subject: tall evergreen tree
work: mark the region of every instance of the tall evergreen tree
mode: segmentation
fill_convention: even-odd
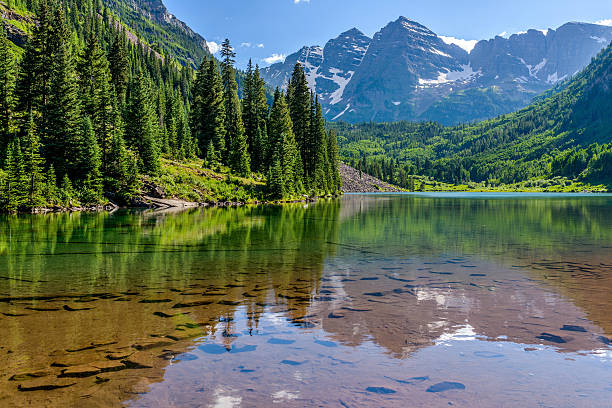
[[[122,101],[124,100],[126,88],[129,80],[129,62],[126,54],[125,35],[123,32],[119,34],[116,34],[111,47],[108,58],[110,71],[112,80],[118,100]]]
[[[265,133],[262,129],[265,129],[268,112],[267,98],[265,92],[265,84],[260,75],[259,66],[254,68],[250,60],[247,69],[243,95],[243,120],[245,127],[245,131],[249,145],[249,150],[253,170],[258,171],[263,170],[265,158],[266,141],[264,137]]]
[[[269,135],[271,156],[269,158],[269,167],[274,166],[276,160],[280,160],[283,171],[283,183],[285,192],[291,194],[303,192],[302,166],[298,148],[293,132],[293,127],[285,97],[277,90],[275,96],[275,101],[272,107],[269,122]]]
[[[4,28],[0,26],[0,167],[2,167],[8,144],[10,141],[12,114],[13,116],[13,100],[14,74],[13,59],[9,47],[9,43]]]
[[[311,120],[311,134],[309,138],[314,141],[313,145],[314,157],[314,169],[311,187],[317,194],[321,194],[333,189],[333,184],[328,187],[328,178],[330,167],[328,159],[327,144],[328,146],[327,136],[325,128],[325,121],[323,117],[321,104],[319,103],[318,98],[313,98],[313,105],[312,110],[314,113]]]
[[[150,94],[146,79],[141,73],[133,82],[130,86],[130,91],[126,109],[125,128],[125,139],[130,147],[137,149],[142,163],[140,168],[144,173],[153,175],[158,173],[160,168],[159,157],[159,148],[157,144],[157,138],[155,133],[154,116],[150,101]]]
[[[288,103],[296,141],[301,154],[304,172],[304,177],[307,182],[311,179],[314,171],[314,162],[312,148],[313,143],[310,138],[311,100],[311,94],[303,68],[301,64],[297,63],[294,68],[287,90],[287,103]]]
[[[41,155],[41,146],[39,138],[36,132],[34,121],[30,119],[28,130],[23,140],[24,172],[26,196],[25,206],[31,209],[44,206],[47,203],[43,194],[45,179],[43,172],[44,161]]]
[[[39,4],[36,17],[37,23],[34,28],[32,37],[26,46],[25,51],[20,63],[15,93],[18,102],[16,110],[20,118],[20,125],[23,133],[29,125],[30,116],[33,112],[38,129],[42,130],[40,119],[42,109],[48,102],[50,93],[52,69],[56,51],[54,42],[52,37],[58,35],[54,32],[52,11],[48,4],[47,0],[41,0]]]
[[[232,48],[228,39],[223,42],[221,51],[222,59],[222,75],[224,90],[225,117],[226,141],[227,150],[225,154],[226,162],[234,172],[246,176],[250,171],[250,159],[248,153],[248,142],[245,133],[242,117],[240,101],[238,95],[238,88],[234,66],[235,53]]]
[[[91,34],[80,56],[78,64],[80,96],[84,114],[91,118],[96,141],[100,148],[101,154],[101,171],[105,169],[113,128],[113,106],[116,102],[111,90],[111,77],[106,56],[101,49],[95,36]]]
[[[52,63],[49,67],[50,73],[50,83],[48,101],[42,108],[42,124],[40,128],[43,139],[45,156],[48,162],[54,164],[56,171],[61,178],[67,173],[78,173],[72,152],[77,148],[79,142],[81,126],[77,81],[74,68],[74,62],[69,43],[69,34],[66,27],[62,11],[58,8],[55,14],[51,43],[55,53]]]
[[[203,62],[197,74],[193,89],[194,98],[191,113],[191,129],[198,142],[200,153],[204,158],[208,155],[207,149],[211,141],[217,154],[224,154],[226,150],[226,130],[225,125],[226,119],[224,95],[223,82],[219,70],[215,61],[212,58]]]
[[[23,158],[19,142],[19,140],[13,140],[7,148],[6,166],[6,179],[2,193],[4,210],[10,213],[15,213],[23,206],[26,201],[26,188],[25,183]]]
[[[100,171],[101,163],[101,153],[94,133],[93,126],[89,117],[84,117],[82,125],[83,129],[81,133],[81,140],[79,144],[77,155],[77,160],[79,172],[78,178],[81,182],[83,192],[82,195],[86,203],[93,203],[99,201],[102,194],[102,175]]]

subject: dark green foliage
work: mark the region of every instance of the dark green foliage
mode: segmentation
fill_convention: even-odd
[[[14,70],[13,63],[13,58],[9,49],[9,43],[3,27],[0,27],[0,166],[2,166],[2,159],[4,158],[7,146],[10,141],[13,104]]]
[[[43,151],[48,162],[53,162],[59,177],[69,174],[74,177],[79,173],[78,164],[74,159],[74,151],[78,148],[81,128],[80,109],[76,76],[73,57],[70,48],[68,31],[64,22],[63,14],[58,8],[53,24],[53,35],[51,39],[51,46],[54,51],[51,65],[47,67],[50,71],[48,95],[48,102],[41,107],[42,120],[40,130],[44,147]]]
[[[197,157],[204,159],[206,166],[246,177],[239,181],[253,191],[260,182],[249,178],[252,169],[261,174],[275,175],[277,188],[272,188],[278,198],[296,197],[305,192],[304,184],[309,185],[309,192],[320,194],[332,191],[333,167],[327,157],[328,145],[318,104],[313,102],[299,66],[289,91],[295,106],[291,112],[284,95],[278,92],[274,109],[269,118],[266,88],[257,66],[250,65],[246,76],[234,69],[234,53],[229,41],[224,41],[221,64],[213,58],[204,59],[197,74],[191,69],[192,61],[172,44],[148,44],[144,39],[168,38],[160,35],[157,23],[150,19],[152,26],[140,25],[146,18],[124,13],[132,7],[149,7],[140,0],[128,4],[122,0],[67,0],[62,1],[30,0],[19,5],[36,14],[32,35],[16,65],[11,47],[0,32],[0,182],[2,211],[25,211],[46,206],[100,205],[107,197],[126,204],[140,194],[141,172],[161,181],[170,170],[166,164],[161,174],[161,162],[190,161]],[[293,128],[300,129],[300,143],[296,142]],[[304,172],[303,157],[308,158],[309,173]],[[171,55],[178,56],[186,66],[182,66]],[[139,22],[131,27],[127,22]]]
[[[287,102],[289,107],[291,119],[294,125],[293,130],[297,144],[300,150],[305,180],[309,180],[314,171],[313,142],[310,137],[311,108],[312,110],[311,95],[302,65],[298,63],[295,67],[287,88]]]
[[[25,207],[30,208],[36,208],[44,206],[46,202],[44,194],[45,178],[43,172],[44,161],[41,155],[41,146],[39,138],[37,134],[33,120],[30,120],[30,124],[27,132],[23,140],[24,172],[24,186],[26,194],[26,199],[24,203]]]
[[[327,148],[328,146],[327,135],[321,106],[317,99],[313,99],[311,111],[312,109],[310,140],[315,141],[312,145],[313,155],[313,180],[311,187],[314,191],[320,194],[330,191],[334,191],[332,182],[331,186],[328,186],[329,170],[329,165]]]
[[[200,154],[206,157],[208,147],[212,141],[216,154],[222,154],[226,151],[225,107],[222,77],[214,60],[211,59],[203,61],[197,74],[193,89],[193,99],[191,115],[191,129],[198,143]]]
[[[124,35],[116,35],[111,47],[108,58],[110,66],[110,71],[113,85],[119,100],[122,101],[124,97],[129,78],[129,62],[126,55],[126,46],[125,44],[126,40]]]
[[[140,167],[143,172],[147,174],[156,174],[159,170],[159,158],[160,150],[157,142],[157,131],[152,107],[150,102],[151,98],[148,85],[146,80],[141,73],[130,85],[125,117],[125,138],[129,147],[138,151],[142,163]]]
[[[23,158],[19,142],[16,140],[8,144],[5,163],[6,172],[6,176],[1,193],[0,202],[3,211],[11,213],[14,213],[21,209],[25,203],[27,198],[26,191],[26,182]]]
[[[79,172],[78,179],[81,183],[82,187],[82,201],[86,203],[96,203],[100,201],[102,194],[102,175],[100,171],[101,163],[101,153],[96,139],[91,121],[87,116],[83,120],[81,139],[78,147],[77,160]]]
[[[249,150],[252,160],[251,164],[254,171],[260,171],[264,169],[265,165],[266,144],[265,131],[268,112],[268,108],[264,82],[260,75],[259,67],[257,66],[253,69],[251,61],[249,61],[246,76],[243,94],[242,109],[245,132],[249,145]]]
[[[612,174],[606,173],[600,159],[609,148],[601,145],[612,141],[612,47],[609,46],[581,73],[561,89],[531,106],[520,111],[476,124],[445,127],[435,123],[412,123],[404,122],[377,124],[370,123],[357,125],[339,124],[329,125],[341,134],[342,155],[349,163],[358,164],[367,172],[386,181],[403,185],[410,182],[409,174],[420,175],[451,183],[482,182],[493,185],[514,183],[540,178],[568,177],[612,185]]]

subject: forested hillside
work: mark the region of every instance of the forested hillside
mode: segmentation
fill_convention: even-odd
[[[277,91],[271,110],[267,104],[264,86],[257,67],[250,67],[244,79],[243,99],[240,100],[232,49],[228,40],[223,45],[223,60],[203,59],[197,72],[168,55],[161,55],[144,41],[136,29],[126,30],[124,23],[98,0],[14,0],[6,4],[4,15],[20,16],[21,31],[27,34],[23,49],[9,40],[3,29],[0,36],[0,209],[7,212],[24,211],[42,207],[90,205],[104,202],[108,198],[127,203],[139,196],[144,186],[154,186],[155,191],[196,201],[282,199],[336,193],[341,188],[337,168],[337,147],[334,134],[326,132],[320,106],[308,89],[304,73],[298,65],[286,94]]]
[[[472,182],[483,182],[494,185],[558,178],[594,183],[612,184],[612,45],[598,55],[587,68],[567,84],[535,104],[520,111],[477,124],[446,127],[433,122],[421,123],[398,122],[377,124],[371,123],[355,125],[335,124],[329,125],[338,132],[342,158],[379,178],[408,187],[412,183],[410,175],[428,176],[440,181],[457,184]]]

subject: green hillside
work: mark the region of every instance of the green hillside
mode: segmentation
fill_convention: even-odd
[[[404,184],[410,180],[409,175],[427,176],[443,182],[458,184],[473,182],[491,185],[522,183],[529,181],[558,178],[583,182],[612,184],[612,73],[612,46],[601,52],[588,67],[555,93],[520,111],[476,124],[445,127],[436,123],[415,123],[405,122],[374,124],[329,124],[338,132],[341,154],[345,161],[352,163],[388,181]]]

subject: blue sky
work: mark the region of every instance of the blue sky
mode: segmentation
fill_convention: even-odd
[[[229,37],[238,55],[238,66],[244,67],[249,58],[262,66],[296,51],[304,45],[324,45],[326,41],[355,26],[370,37],[386,24],[402,15],[419,22],[440,35],[469,40],[487,39],[503,32],[513,33],[532,28],[538,29],[555,28],[569,21],[597,22],[602,21],[612,25],[612,0],[389,0],[163,0],[170,12],[187,23],[210,42],[220,43],[225,37]]]

